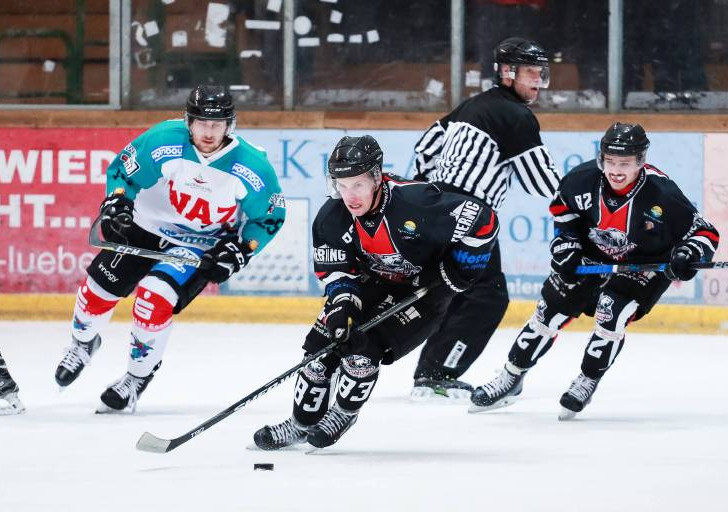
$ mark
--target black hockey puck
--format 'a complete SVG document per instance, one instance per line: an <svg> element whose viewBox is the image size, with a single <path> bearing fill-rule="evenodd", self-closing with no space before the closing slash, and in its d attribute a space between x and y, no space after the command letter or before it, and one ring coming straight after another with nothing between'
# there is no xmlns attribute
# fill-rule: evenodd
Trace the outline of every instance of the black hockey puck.
<svg viewBox="0 0 728 512"><path fill-rule="evenodd" d="M254 470L269 471L273 471L274 469L274 464L272 463L254 463L254 467L253 465Z"/></svg>

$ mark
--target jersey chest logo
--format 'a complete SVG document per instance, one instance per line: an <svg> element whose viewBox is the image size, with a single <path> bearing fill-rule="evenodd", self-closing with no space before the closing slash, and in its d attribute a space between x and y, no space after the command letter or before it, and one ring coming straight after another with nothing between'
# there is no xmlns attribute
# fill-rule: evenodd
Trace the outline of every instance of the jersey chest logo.
<svg viewBox="0 0 728 512"><path fill-rule="evenodd" d="M360 223L358 218L355 222L356 231L360 241L362 252L368 261L369 267L372 271L389 280L400 282L419 273L423 269L406 260L396 248L393 241L385 218L382 218L373 236L370 235Z"/></svg>
<svg viewBox="0 0 728 512"><path fill-rule="evenodd" d="M194 197L191 193L175 190L174 180L168 181L169 197L169 201L178 214L191 222L198 220L203 228L204 228L214 223L223 224L232 220L237 208L236 203L229 207L218 206L217 208L213 208L208 200L202 197Z"/></svg>
<svg viewBox="0 0 728 512"><path fill-rule="evenodd" d="M604 198L600 198L600 215L599 222L597 227L590 228L588 236L591 241L605 254L615 260L622 260L638 245L629 241L628 236L632 205L632 201L629 201L613 212L610 212L604 202Z"/></svg>

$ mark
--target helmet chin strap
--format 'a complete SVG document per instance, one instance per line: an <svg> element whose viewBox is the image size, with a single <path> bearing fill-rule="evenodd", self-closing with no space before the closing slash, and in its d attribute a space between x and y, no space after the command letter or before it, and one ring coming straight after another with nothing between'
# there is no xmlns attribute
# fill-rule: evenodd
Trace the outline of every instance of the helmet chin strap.
<svg viewBox="0 0 728 512"><path fill-rule="evenodd" d="M370 206L365 214L366 216L379 206L379 202L383 191L383 180L380 180L379 186L378 186L377 190L373 196Z"/></svg>

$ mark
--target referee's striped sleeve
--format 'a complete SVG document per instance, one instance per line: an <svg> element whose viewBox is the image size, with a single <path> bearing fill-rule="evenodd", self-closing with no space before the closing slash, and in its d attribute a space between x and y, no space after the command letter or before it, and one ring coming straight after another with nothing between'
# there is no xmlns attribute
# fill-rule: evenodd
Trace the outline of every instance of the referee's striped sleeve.
<svg viewBox="0 0 728 512"><path fill-rule="evenodd" d="M426 180L430 172L435 169L435 162L436 158L443 148L445 130L438 120L425 132L415 146L415 169L414 178Z"/></svg>
<svg viewBox="0 0 728 512"><path fill-rule="evenodd" d="M561 177L548 150L543 144L532 148L509 159L509 161L515 174L525 191L530 194L542 196L550 199L554 197L560 181Z"/></svg>

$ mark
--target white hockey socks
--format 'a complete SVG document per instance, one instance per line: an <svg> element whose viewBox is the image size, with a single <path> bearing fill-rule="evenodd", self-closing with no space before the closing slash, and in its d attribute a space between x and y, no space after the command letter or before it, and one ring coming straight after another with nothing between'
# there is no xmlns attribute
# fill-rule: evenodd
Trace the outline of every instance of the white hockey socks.
<svg viewBox="0 0 728 512"><path fill-rule="evenodd" d="M75 339L81 342L89 342L107 326L113 314L114 309L120 298L106 291L89 276L79 289L77 294L72 325L72 334Z"/></svg>

